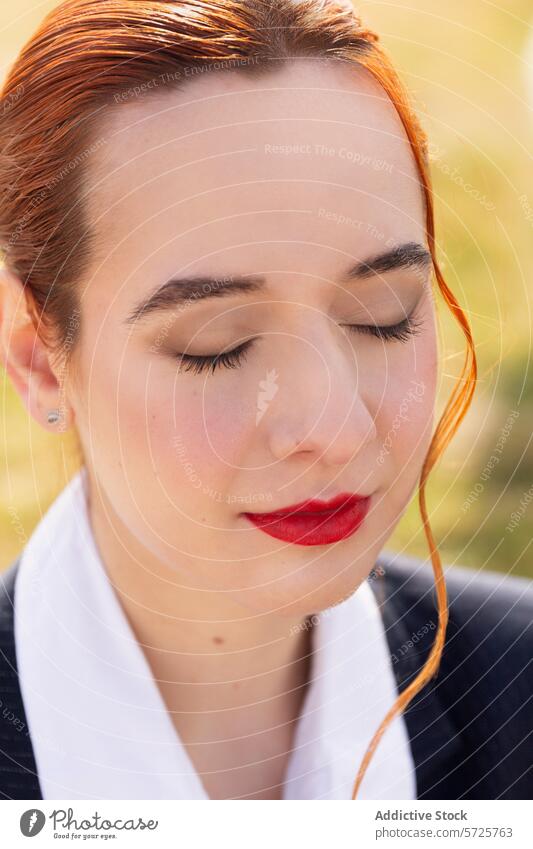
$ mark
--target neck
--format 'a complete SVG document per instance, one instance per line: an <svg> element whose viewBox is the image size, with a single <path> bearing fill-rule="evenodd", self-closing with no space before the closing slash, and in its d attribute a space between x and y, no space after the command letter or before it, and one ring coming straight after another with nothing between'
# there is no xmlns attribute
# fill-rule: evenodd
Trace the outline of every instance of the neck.
<svg viewBox="0 0 533 849"><path fill-rule="evenodd" d="M95 498L89 498L89 516L95 540L102 562L131 627L145 655L176 728L184 742L223 740L263 733L274 728L285 728L284 736L290 733L300 712L310 672L311 630L306 619L291 619L271 613L257 613L241 606L226 592L191 586L183 583L184 571L171 568L154 557L125 528L122 522Z"/></svg>

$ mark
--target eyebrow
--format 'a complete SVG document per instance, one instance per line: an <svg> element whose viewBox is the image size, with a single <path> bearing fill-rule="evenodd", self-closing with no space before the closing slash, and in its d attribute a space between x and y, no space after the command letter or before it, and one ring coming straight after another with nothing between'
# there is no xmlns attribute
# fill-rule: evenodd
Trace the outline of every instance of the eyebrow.
<svg viewBox="0 0 533 849"><path fill-rule="evenodd" d="M157 313L173 309L183 310L196 303L237 294L253 294L265 290L266 278L257 275L214 277L203 275L171 279L153 292L148 298L138 303L125 318L124 323L128 326ZM421 244L416 242L406 242L358 262L344 276L345 280L363 279L400 269L415 268L426 271L432 263L431 253Z"/></svg>

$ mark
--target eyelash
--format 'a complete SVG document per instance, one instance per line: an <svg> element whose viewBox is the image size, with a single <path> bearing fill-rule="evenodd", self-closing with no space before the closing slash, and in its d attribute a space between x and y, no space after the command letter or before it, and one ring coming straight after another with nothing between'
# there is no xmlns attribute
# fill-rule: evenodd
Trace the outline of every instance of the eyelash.
<svg viewBox="0 0 533 849"><path fill-rule="evenodd" d="M255 340L248 340L235 349L215 355L207 356L177 354L176 357L187 364L184 371L199 374L210 367L214 373L218 366L229 368L238 368L246 358L248 352ZM411 315L395 325L386 326L370 325L343 325L353 332L373 336L384 341L397 341L404 343L419 333L422 323Z"/></svg>

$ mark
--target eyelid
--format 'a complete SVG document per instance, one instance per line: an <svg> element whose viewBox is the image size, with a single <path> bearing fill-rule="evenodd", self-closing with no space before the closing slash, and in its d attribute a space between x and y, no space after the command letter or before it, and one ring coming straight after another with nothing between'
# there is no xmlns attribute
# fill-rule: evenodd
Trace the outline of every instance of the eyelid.
<svg viewBox="0 0 533 849"><path fill-rule="evenodd" d="M234 349L211 355L192 355L183 353L174 355L176 359L189 364L183 371L198 374L207 369L212 369L213 373L219 365L228 368L238 368L249 350L257 340L257 336L245 341ZM413 336L418 334L424 322L417 319L418 302L409 315L394 325L362 324L340 325L346 327L352 331L364 335L371 335L383 341L391 340L406 342Z"/></svg>
<svg viewBox="0 0 533 849"><path fill-rule="evenodd" d="M410 337L418 334L423 325L423 321L417 319L413 313L394 325L362 324L360 325L356 324L344 325L354 332L364 335L371 335L381 340L394 339L401 341L407 341Z"/></svg>
<svg viewBox="0 0 533 849"><path fill-rule="evenodd" d="M198 374L208 368L212 368L213 373L217 367L222 366L229 368L235 368L240 366L242 360L246 355L248 351L256 340L250 339L233 349L218 354L208 355L199 355L177 354L174 357L187 363L192 367L186 367L183 371Z"/></svg>

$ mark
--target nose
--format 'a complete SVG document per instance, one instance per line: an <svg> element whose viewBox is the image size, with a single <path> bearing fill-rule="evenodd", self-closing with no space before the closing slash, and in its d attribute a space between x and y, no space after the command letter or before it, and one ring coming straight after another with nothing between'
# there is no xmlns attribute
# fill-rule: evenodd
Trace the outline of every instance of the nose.
<svg viewBox="0 0 533 849"><path fill-rule="evenodd" d="M284 365L277 369L279 389L265 418L271 455L280 461L292 456L307 455L325 464L344 465L375 440L377 434L375 422L362 393L362 379L353 350L341 349L338 340L332 341L327 350L323 345L317 362L317 345L312 352L300 340L298 354L292 346Z"/></svg>

